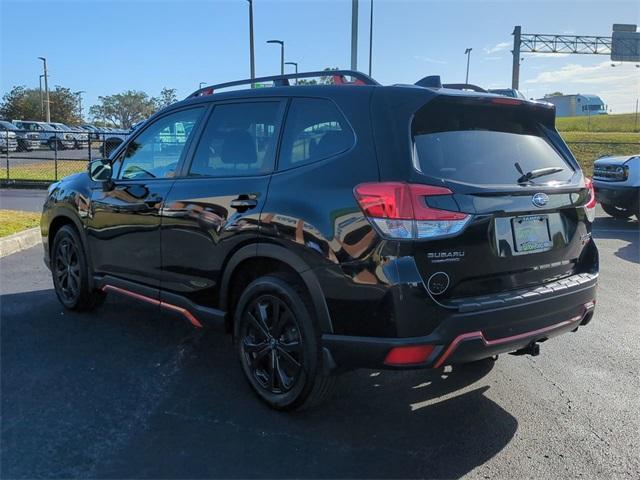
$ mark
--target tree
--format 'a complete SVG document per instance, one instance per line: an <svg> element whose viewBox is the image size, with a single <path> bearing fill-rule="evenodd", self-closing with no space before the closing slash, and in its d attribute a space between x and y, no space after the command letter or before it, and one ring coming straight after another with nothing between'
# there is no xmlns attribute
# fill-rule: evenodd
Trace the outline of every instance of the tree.
<svg viewBox="0 0 640 480"><path fill-rule="evenodd" d="M178 101L175 88L170 88L164 87L160 93L160 97L154 97L153 99L155 106L156 110L162 109Z"/></svg>
<svg viewBox="0 0 640 480"><path fill-rule="evenodd" d="M90 107L89 112L93 119L111 124L111 126L128 129L134 124L145 119L154 113L156 106L154 99L149 97L145 92L129 90L118 94L98 97L99 103Z"/></svg>
<svg viewBox="0 0 640 480"><path fill-rule="evenodd" d="M557 91L552 93L546 94L545 93L544 98L548 98L557 96L561 96L564 94L561 92Z"/></svg>
<svg viewBox="0 0 640 480"><path fill-rule="evenodd" d="M0 104L0 115L9 120L15 119L32 120L45 120L43 104L41 103L40 90L23 86L14 86L11 91L4 95ZM50 105L51 121L69 124L73 124L80 123L81 120L78 115L77 105L77 99L70 89L60 86L55 86L54 90L50 91Z"/></svg>
<svg viewBox="0 0 640 480"><path fill-rule="evenodd" d="M319 76L319 80L313 79L298 79L298 85L328 85L333 84L333 75ZM327 67L322 71L329 72L340 69L337 67Z"/></svg>

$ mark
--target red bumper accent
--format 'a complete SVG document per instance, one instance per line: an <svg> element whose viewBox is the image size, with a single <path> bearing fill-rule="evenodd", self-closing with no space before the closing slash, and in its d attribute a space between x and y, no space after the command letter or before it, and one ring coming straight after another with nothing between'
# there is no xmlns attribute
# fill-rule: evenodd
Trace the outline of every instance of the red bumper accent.
<svg viewBox="0 0 640 480"><path fill-rule="evenodd" d="M516 335L491 340L487 340L481 331L470 332L457 336L449 345L437 362L435 363L434 368L438 368L442 366L462 342L473 339L479 339L488 347L505 344L531 337L535 337L545 333L553 331L580 322L585 315L580 315L564 321L535 330L526 332Z"/></svg>

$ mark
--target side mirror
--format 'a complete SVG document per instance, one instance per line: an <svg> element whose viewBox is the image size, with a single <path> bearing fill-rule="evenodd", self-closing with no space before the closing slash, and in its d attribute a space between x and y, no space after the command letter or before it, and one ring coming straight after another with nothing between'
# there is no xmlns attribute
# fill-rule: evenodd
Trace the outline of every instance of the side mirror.
<svg viewBox="0 0 640 480"><path fill-rule="evenodd" d="M90 178L94 181L99 182L107 182L111 180L112 176L112 168L111 163L106 160L100 159L89 162L88 167L88 174Z"/></svg>

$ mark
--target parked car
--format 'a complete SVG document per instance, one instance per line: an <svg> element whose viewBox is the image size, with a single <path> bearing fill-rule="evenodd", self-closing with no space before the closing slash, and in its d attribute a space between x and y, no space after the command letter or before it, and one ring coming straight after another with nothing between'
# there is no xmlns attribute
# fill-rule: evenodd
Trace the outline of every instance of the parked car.
<svg viewBox="0 0 640 480"><path fill-rule="evenodd" d="M640 154L636 155L618 156L605 156L595 161L593 181L595 189L596 198L606 213L617 218L626 219L634 215L640 222Z"/></svg>
<svg viewBox="0 0 640 480"><path fill-rule="evenodd" d="M17 151L30 151L40 147L40 142L38 134L22 131L9 121L0 121L0 135L7 137L5 132L13 132L17 141Z"/></svg>
<svg viewBox="0 0 640 480"><path fill-rule="evenodd" d="M59 122L51 122L50 125L54 126L58 131L67 133L71 134L74 143L73 148L78 149L87 148L88 142L88 134L83 130L76 127L71 127Z"/></svg>
<svg viewBox="0 0 640 480"><path fill-rule="evenodd" d="M382 86L361 72L337 71L359 81L350 85L312 85L249 89L250 83L325 75L319 72L233 82L203 89L154 115L106 159L91 162L87 174L77 174L51 185L41 218L44 253L60 303L70 310L89 310L100 304L107 292L126 295L179 314L196 327L217 327L233 334L242 371L256 395L274 409L291 410L315 405L328 395L338 373L357 367L397 369L432 368L493 358L503 352L538 355L540 342L585 326L594 314L599 255L590 234L595 202L593 189L554 126L554 108L522 100L434 86ZM175 148L162 149L165 139L175 134ZM221 91L225 86L247 85L245 90Z"/></svg>
<svg viewBox="0 0 640 480"><path fill-rule="evenodd" d="M18 147L18 143L17 136L15 132L4 128L0 125L0 152L4 152L4 153L17 151Z"/></svg>
<svg viewBox="0 0 640 480"><path fill-rule="evenodd" d="M55 149L60 150L74 148L75 142L72 133L66 133L51 125L44 122L25 120L12 120L12 123L22 130L38 134L41 146L47 146L53 150Z"/></svg>

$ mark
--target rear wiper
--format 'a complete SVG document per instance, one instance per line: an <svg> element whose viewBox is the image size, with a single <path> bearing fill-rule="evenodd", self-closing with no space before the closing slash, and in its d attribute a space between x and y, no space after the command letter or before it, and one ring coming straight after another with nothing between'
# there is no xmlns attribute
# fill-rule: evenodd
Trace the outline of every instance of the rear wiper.
<svg viewBox="0 0 640 480"><path fill-rule="evenodd" d="M565 169L558 167L549 167L532 170L526 173L524 173L519 164L516 161L515 166L516 168L521 175L517 180L517 183L525 183L533 179L563 171Z"/></svg>

